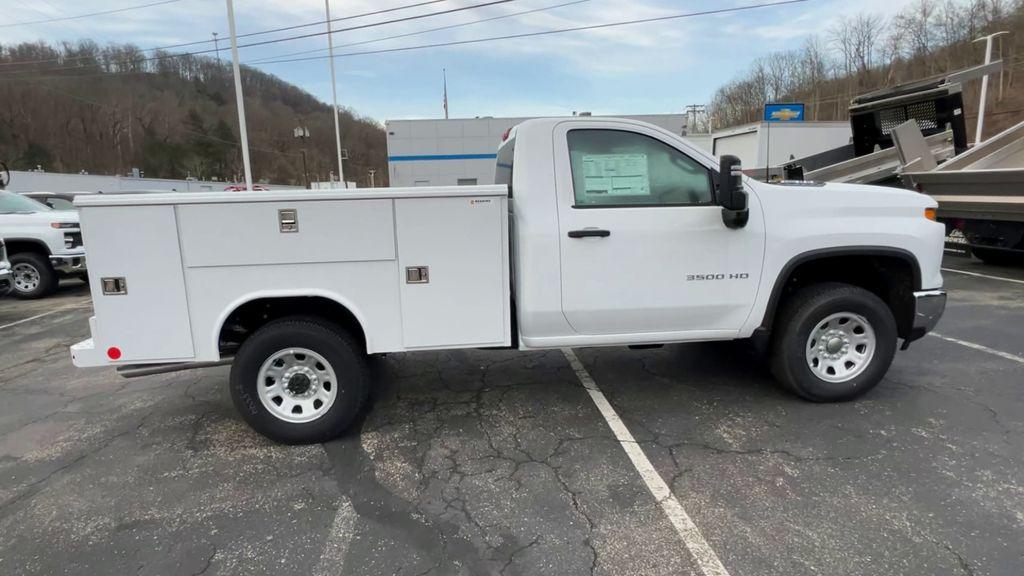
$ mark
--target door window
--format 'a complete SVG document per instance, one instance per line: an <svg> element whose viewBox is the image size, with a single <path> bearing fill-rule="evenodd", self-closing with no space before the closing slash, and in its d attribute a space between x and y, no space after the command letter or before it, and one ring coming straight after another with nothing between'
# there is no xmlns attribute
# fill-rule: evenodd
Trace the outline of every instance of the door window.
<svg viewBox="0 0 1024 576"><path fill-rule="evenodd" d="M705 205L713 203L712 189L709 169L672 147L654 138L633 132L613 130L578 129L567 132L567 137L573 181L576 208L598 207Z"/></svg>

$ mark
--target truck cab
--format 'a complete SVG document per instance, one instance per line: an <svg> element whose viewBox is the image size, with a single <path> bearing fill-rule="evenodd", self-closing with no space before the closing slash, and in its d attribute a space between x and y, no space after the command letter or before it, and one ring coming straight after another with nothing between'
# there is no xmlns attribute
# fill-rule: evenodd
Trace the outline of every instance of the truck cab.
<svg viewBox="0 0 1024 576"><path fill-rule="evenodd" d="M533 119L511 129L497 152L496 185L347 191L207 193L76 199L90 252L95 316L91 321L93 338L71 348L77 366L117 365L124 373L139 374L231 362L231 393L240 412L259 431L283 442L314 441L335 436L353 420L370 385L364 357L369 354L452 348L544 349L581 346L654 345L682 342L760 338L767 342L773 373L786 388L811 401L840 401L861 395L881 381L901 340L905 346L935 326L946 304L940 271L944 227L934 221L935 201L911 191L870 186L760 183L745 177L737 159L711 157L670 132L635 120L580 118ZM114 234L130 221L138 232L131 243Z"/></svg>

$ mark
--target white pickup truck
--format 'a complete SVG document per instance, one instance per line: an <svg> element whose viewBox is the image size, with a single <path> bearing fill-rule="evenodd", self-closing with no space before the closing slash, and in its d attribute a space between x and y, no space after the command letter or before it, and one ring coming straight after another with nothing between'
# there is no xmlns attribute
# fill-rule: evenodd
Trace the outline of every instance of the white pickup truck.
<svg viewBox="0 0 1024 576"><path fill-rule="evenodd" d="M584 346L648 345L770 336L772 370L781 384L813 402L851 399L877 385L888 369L900 338L905 345L932 329L946 306L940 271L944 227L934 221L935 201L924 195L901 189L847 185L767 185L742 176L736 158L715 159L675 135L645 123L620 119L565 118L526 121L509 132L498 152L496 185L342 191L207 193L77 198L86 244L91 248L92 338L70 348L77 367L117 365L123 374L135 375L232 362L229 388L239 412L260 433L283 442L321 441L343 432L359 411L370 386L366 355L418 350L473 348L541 349Z"/></svg>
<svg viewBox="0 0 1024 576"><path fill-rule="evenodd" d="M30 299L45 297L55 291L61 276L75 276L85 278L87 274L85 255L77 212L71 211L56 211L41 203L13 192L0 190L0 237L5 240L12 269L13 295L19 298Z"/></svg>

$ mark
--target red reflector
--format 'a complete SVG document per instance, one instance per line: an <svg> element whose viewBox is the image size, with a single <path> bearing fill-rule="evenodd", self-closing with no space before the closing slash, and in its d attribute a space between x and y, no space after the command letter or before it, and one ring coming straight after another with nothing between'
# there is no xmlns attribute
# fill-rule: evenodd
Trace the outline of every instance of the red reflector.
<svg viewBox="0 0 1024 576"><path fill-rule="evenodd" d="M117 360L121 358L122 354L121 350L117 347L110 347L107 351L107 356L112 360Z"/></svg>

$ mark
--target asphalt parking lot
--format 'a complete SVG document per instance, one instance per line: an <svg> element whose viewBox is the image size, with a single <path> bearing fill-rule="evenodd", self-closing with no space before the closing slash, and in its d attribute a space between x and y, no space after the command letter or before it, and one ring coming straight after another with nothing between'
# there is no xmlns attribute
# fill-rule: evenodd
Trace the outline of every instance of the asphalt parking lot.
<svg viewBox="0 0 1024 576"><path fill-rule="evenodd" d="M900 353L883 384L859 401L829 405L807 404L777 389L749 347L733 343L678 345L651 350L576 349L577 358L672 493L657 499L563 352L475 351L394 355L372 362L379 385L359 430L324 446L277 446L252 432L234 412L226 389L227 367L125 380L108 370L75 370L66 347L88 336L89 296L83 284L68 281L55 298L33 302L0 299L0 574L601 574L715 574L750 575L857 574L1021 574L1024 564L1024 269L990 267L965 258L948 258L946 267L1004 279L946 272L951 302L937 332ZM676 503L696 529L681 531L668 503Z"/></svg>

